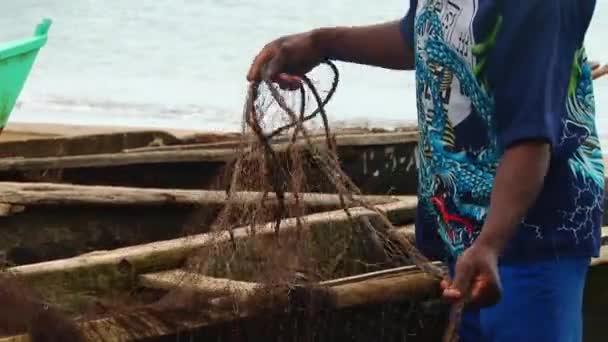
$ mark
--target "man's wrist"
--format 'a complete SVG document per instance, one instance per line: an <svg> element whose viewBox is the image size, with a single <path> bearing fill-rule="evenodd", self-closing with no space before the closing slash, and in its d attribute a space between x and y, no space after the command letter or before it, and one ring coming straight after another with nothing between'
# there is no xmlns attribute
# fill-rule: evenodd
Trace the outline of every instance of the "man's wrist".
<svg viewBox="0 0 608 342"><path fill-rule="evenodd" d="M310 33L313 44L319 54L325 59L336 59L336 53L335 49L338 38L342 29L335 27L325 27L312 30Z"/></svg>
<svg viewBox="0 0 608 342"><path fill-rule="evenodd" d="M490 251L497 256L501 255L506 247L508 240L503 234L496 234L495 231L496 227L493 228L485 227L482 230L482 232L476 240L473 245L474 246Z"/></svg>

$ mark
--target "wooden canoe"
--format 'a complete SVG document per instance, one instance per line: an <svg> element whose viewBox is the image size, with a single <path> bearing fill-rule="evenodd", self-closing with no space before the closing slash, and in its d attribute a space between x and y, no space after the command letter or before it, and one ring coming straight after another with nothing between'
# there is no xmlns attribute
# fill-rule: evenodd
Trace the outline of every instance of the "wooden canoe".
<svg viewBox="0 0 608 342"><path fill-rule="evenodd" d="M84 185L104 185L167 188L223 190L226 185L225 180L235 159L236 135L201 135L179 138L162 131L136 131L134 132L114 133L13 141L0 143L0 181L69 183ZM363 191L370 194L416 194L416 178L414 152L417 141L417 131L380 133L341 133L336 136L339 154L345 170ZM279 138L275 143L280 149L285 143ZM318 192L329 192L334 190L320 187ZM311 167L309 177L315 177L315 169ZM320 136L316 141L322 144Z"/></svg>
<svg viewBox="0 0 608 342"><path fill-rule="evenodd" d="M4 262L10 265L21 265L56 259L71 257L101 250L107 250L182 237L190 234L205 233L225 204L227 197L224 191L202 190L148 189L125 187L87 186L41 183L5 183L0 183L0 250ZM340 208L339 195L305 193L301 198L309 214ZM235 199L244 205L260 201L260 193L251 192L237 193ZM362 196L368 201L379 204L399 200L397 196ZM275 199L272 194L267 199L270 205ZM294 199L287 193L288 202Z"/></svg>
<svg viewBox="0 0 608 342"><path fill-rule="evenodd" d="M228 233L208 233L104 251L99 251L70 258L13 267L7 270L41 293L48 299L67 312L73 313L85 305L114 298L123 298L135 288L145 288L159 291L166 290L176 278L170 276L178 273L183 262L193 253L233 241L245 242L255 239L263 242L275 235L271 224L258 230L254 238L248 232L250 227L236 228L232 240ZM382 269L364 274L356 274L322 283L323 288L329 289L332 298L331 309L338 310L384 304L394 301L417 301L437 296L437 281L411 267L400 267L395 269ZM208 279L211 287L215 286L215 290L199 286L201 292L215 291L216 296L211 298L209 311L204 315L180 316L178 321L157 312L153 315L146 311L137 312L137 321L146 328L135 331L125 331L120 324L127 318L112 316L81 322L89 341L121 341L147 339L174 334L184 330L193 331L238 321L257 318L260 313L255 311L243 312L236 316L226 305L226 297L218 290L222 284L232 284L230 279ZM342 210L312 213L305 218L311 234L323 234L342 231L351 225L349 218ZM404 197L390 203L377 205L394 223L404 227L398 232L411 239L413 230L406 225L413 221L416 204L415 198ZM295 219L284 219L281 235L284 242L299 230ZM375 213L363 208L353 208L352 217L356 220L373 219ZM1 341L28 341L27 336L4 337ZM312 246L323 252L332 246L325 245L322 238L319 246ZM276 309L288 304L278 302ZM271 310L273 314L281 314Z"/></svg>
<svg viewBox="0 0 608 342"><path fill-rule="evenodd" d="M232 245L234 241L245 243L253 239L262 241L275 236L271 224L260 229L253 238L248 227L236 228L233 237L226 233L200 233L182 237L174 231L173 236L152 241L142 241L106 250L98 250L61 259L50 258L44 261L9 267L8 271L42 294L52 303L76 317L81 314L83 308L132 295L153 293L156 297L176 286L206 297L204 313L198 312L176 316L169 311L140 309L127 315L112 315L79 321L89 341L162 341L162 337L190 336L195 340L204 338L219 341L234 341L234 332L270 341L298 335L311 319L305 310L296 310L299 301L286 300L286 295L267 298L254 291L261 287L255 281L222 277L208 274L192 274L182 267L189 256L222 244ZM355 340L408 336L414 341L436 340L442 329L447 308L437 304L438 282L413 266L387 264L361 272L323 281L318 286L328 298L320 312L315 311L317 328L331 340L351 334ZM143 206L150 212L163 210L167 207L197 203L216 204L222 201L222 193L179 190L114 188L43 184L0 183L0 197L5 199L5 218L10 219L36 211L39 206L69 207L80 208L84 205L104 209ZM608 247L604 247L601 258L593 260L585 302L585 321L588 333L585 341L599 341L596 334L606 322L601 313L608 301L603 284L608 270ZM311 194L306 200L312 206L318 206L305 217L311 233L339 232L352 226L344 211L335 210L336 198L332 195ZM416 197L375 197L378 207L386 213L394 224L400 227L398 233L413 241ZM234 306L244 306L257 298L266 299L269 305L259 309L233 311ZM286 218L282 225L283 239L298 231L295 219ZM374 213L364 208L352 208L354 220L374 219ZM0 337L0 342L30 341L27 335ZM125 330L123 324L126 319L136 319L141 329ZM151 298L143 296L134 298L132 305L149 305ZM406 312L417 313L414 319L421 324L408 324ZM324 251L331 248L320 239L320 244L313 247ZM252 200L252 193L243 193L242 201ZM361 259L365 261L374 254L365 253ZM65 217L75 216L78 212L70 211ZM608 241L608 230L603 234L604 242ZM309 297L309 290L300 294Z"/></svg>

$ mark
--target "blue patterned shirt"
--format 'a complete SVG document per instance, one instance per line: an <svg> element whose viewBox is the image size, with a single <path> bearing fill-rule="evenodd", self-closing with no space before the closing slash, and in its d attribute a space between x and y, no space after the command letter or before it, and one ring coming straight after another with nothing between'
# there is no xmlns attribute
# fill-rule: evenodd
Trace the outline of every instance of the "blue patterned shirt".
<svg viewBox="0 0 608 342"><path fill-rule="evenodd" d="M542 193L521 223L517 234L508 247L502 262L564 256L597 256L599 252L604 190L604 167L596 126L591 70L587 63L583 43L595 6L594 0L411 0L409 11L402 21L403 38L415 53L418 123L421 136L417 155L419 199L417 222L417 243L425 253L435 257L456 256L472 244L480 232L487 214L496 170L504 150L514 143L529 139L541 139L551 144L552 158Z"/></svg>

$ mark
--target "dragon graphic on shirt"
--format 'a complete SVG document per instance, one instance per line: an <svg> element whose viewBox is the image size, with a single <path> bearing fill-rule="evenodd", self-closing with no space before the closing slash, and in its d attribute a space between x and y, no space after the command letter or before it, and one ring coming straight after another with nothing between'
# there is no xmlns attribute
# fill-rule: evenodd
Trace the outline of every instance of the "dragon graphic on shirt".
<svg viewBox="0 0 608 342"><path fill-rule="evenodd" d="M563 129L560 147L565 148L572 146L576 149L568 161L572 173L577 180L576 193L571 202L570 210L564 210L560 212L566 223L556 230L571 234L577 243L584 239L594 239L593 228L597 223L593 220L597 216L603 216L604 208L604 196L605 182L603 157L595 121L595 104L593 87L592 72L584 49L580 49L575 55L571 76L566 107L568 116L563 121Z"/></svg>
<svg viewBox="0 0 608 342"><path fill-rule="evenodd" d="M419 11L415 24L415 32L418 37L416 47L416 72L417 82L420 140L418 152L419 171L421 205L436 218L440 234L452 253L457 255L470 245L479 233L483 221L486 215L498 158L498 151L495 137L490 134L494 131L492 117L494 105L493 100L478 77L482 72L483 62L474 67L463 55L464 48L459 51L451 44L446 42L445 33L446 27L441 17L448 5L447 1L428 1ZM454 90L458 91L460 96L470 102L467 115L478 115L486 126L485 133L490 144L485 149L478 151L456 150L455 145L454 127L448 112ZM489 40L473 49L471 44L470 51L483 58L483 54L491 48L493 35ZM458 88L454 89L456 79Z"/></svg>
<svg viewBox="0 0 608 342"><path fill-rule="evenodd" d="M457 256L470 246L478 235L487 214L497 166L502 152L499 148L493 121L494 101L484 74L487 56L495 43L502 24L502 18L498 16L494 29L483 42L475 44L472 26L479 0L458 1L450 0L430 0L419 2L414 28L416 37L415 54L417 90L418 124L421 138L418 146L419 204L436 222L441 237L452 255ZM572 173L590 186L579 191L579 197L591 195L599 198L596 189L603 189L604 179L602 156L595 130L591 72L582 49L576 56L567 104L568 116L565 120L561 144L575 143L569 163ZM485 134L486 143L483 148L476 150L468 148L457 147L454 127L474 114L485 127L479 134ZM563 215L569 215L573 226L582 219L578 215L584 215L589 222L596 207L578 210L576 197L571 207L564 211ZM530 225L538 230L537 237L542 238L541 227Z"/></svg>
<svg viewBox="0 0 608 342"><path fill-rule="evenodd" d="M571 143L577 148L569 162L572 172L586 182L594 183L603 188L605 184L603 158L595 122L595 104L592 80L592 73L584 49L580 49L575 55L569 87L567 106L568 117L564 122L564 128L560 145Z"/></svg>

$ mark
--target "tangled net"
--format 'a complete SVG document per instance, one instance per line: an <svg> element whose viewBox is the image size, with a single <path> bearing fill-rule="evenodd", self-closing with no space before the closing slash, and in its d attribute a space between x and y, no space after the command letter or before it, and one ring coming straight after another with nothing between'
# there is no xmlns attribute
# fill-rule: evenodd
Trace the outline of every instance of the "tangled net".
<svg viewBox="0 0 608 342"><path fill-rule="evenodd" d="M336 91L340 79L336 65L326 61L335 78L324 98L310 79L305 75L295 98L286 95L270 80L250 84L243 113L242 133L226 193L227 200L211 228L211 242L189 257L159 300L141 307L117 307L108 313L120 317L120 323L127 332L150 329L138 316L144 311L166 320L171 316L176 320L218 316L217 311L230 313L224 320L262 315L296 307L305 308L313 318L324 307L332 307L332 296L323 284L333 279L412 264L427 274L440 279L447 277L444 269L429 261L404 237L393 233L399 231L386 214L374 203L365 199L361 191L341 168L335 137L330 128L326 107ZM318 229L319 223L306 220L311 211L305 201L313 197L319 182L331 184L339 200L338 209L345 214L347 220L329 228ZM463 303L453 305L444 337L445 342L456 341ZM319 139L308 126L318 119L322 131ZM192 286L202 280L208 285L203 294ZM310 97L316 108L309 114L305 114ZM51 310L53 321L67 322ZM254 200L244 201L243 194L259 196ZM47 326L35 331L52 332L52 328ZM356 214L363 208L374 215ZM69 325L63 330L74 331L74 325ZM49 341L54 339L44 337L35 341ZM319 179L312 179L311 173L319 174ZM217 279L232 279L228 284ZM82 340L81 336L70 340Z"/></svg>
<svg viewBox="0 0 608 342"><path fill-rule="evenodd" d="M190 274L204 275L262 284L253 291L249 288L242 291L248 292L246 300L240 294L238 300L232 298L229 305L240 306L239 310L246 311L251 307L277 306L277 302L294 301L288 296L297 296L299 303L305 302L310 307L319 307L325 300L320 282L392 266L412 264L440 280L446 277L444 269L429 261L405 238L390 233L398 231L386 213L365 199L361 191L342 169L338 156L336 140L330 128L326 107L336 91L339 80L339 71L333 63L325 61L335 76L326 96L322 97L310 78L303 76L296 100L288 103L289 98L270 80L250 84L243 113L242 137L238 149L238 157L234 166L227 191L227 202L212 228L220 237L214 247L201 252L190 259L186 267ZM341 210L346 214L348 223L335 229L316 230L305 218L307 210L303 196L314 191L315 181L329 182L337 194ZM453 307L443 341L457 341L456 332L463 306L459 303ZM322 131L322 145L314 141L315 136L307 125L320 118ZM259 199L244 205L239 199L240 194L251 190L259 191ZM353 208L363 208L375 214L373 220L366 216L354 218ZM316 107L309 115L305 113L310 95ZM272 230L272 238L255 238L263 230ZM321 175L321 180L310 179L311 169ZM246 237L239 230L235 227L248 227ZM304 296L297 289L307 289ZM273 106L279 107L271 114Z"/></svg>

